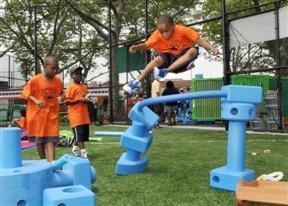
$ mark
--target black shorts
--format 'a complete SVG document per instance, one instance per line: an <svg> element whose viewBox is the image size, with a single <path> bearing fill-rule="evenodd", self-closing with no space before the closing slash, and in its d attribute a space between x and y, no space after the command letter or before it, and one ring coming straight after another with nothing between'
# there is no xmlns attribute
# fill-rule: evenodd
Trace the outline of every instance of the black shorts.
<svg viewBox="0 0 288 206"><path fill-rule="evenodd" d="M164 59L164 63L159 67L160 69L167 68L179 58L185 54L190 48L188 48L178 53L180 54L175 55L168 53L162 53L158 55L160 56ZM192 59L186 64L180 67L173 71L173 73L178 73L183 72L187 70L187 67L190 62L196 60L199 54L199 48L197 47L193 47L197 50L197 53L196 57Z"/></svg>
<svg viewBox="0 0 288 206"><path fill-rule="evenodd" d="M76 140L76 142L80 142L89 141L89 124L83 124L85 125L80 125L73 128L72 128L74 136L74 137Z"/></svg>

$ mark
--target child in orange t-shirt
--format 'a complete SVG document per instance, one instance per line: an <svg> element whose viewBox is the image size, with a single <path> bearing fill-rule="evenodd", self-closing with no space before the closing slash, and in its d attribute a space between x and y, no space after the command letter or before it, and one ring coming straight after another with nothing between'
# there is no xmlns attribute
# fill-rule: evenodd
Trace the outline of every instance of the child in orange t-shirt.
<svg viewBox="0 0 288 206"><path fill-rule="evenodd" d="M22 108L21 106L20 113L20 118L18 119L13 119L11 122L11 126L19 127L21 130L21 138L22 140L26 140L27 138L27 125L26 112L26 108L24 105Z"/></svg>
<svg viewBox="0 0 288 206"><path fill-rule="evenodd" d="M43 73L37 75L31 78L26 85L23 90L21 96L27 100L27 133L29 141L35 141L40 159L46 159L46 154L45 149L47 149L47 159L50 163L55 160L55 146L59 139L59 121L58 117L59 111L59 105L58 98L62 95L63 89L63 84L60 78L56 77L59 67L58 60L54 57L46 57L44 60L44 69Z"/></svg>
<svg viewBox="0 0 288 206"><path fill-rule="evenodd" d="M27 125L26 112L26 108L24 105L22 108L21 106L20 113L20 117L19 119L15 119L11 121L11 125L14 126L21 128L22 131L27 130Z"/></svg>
<svg viewBox="0 0 288 206"><path fill-rule="evenodd" d="M205 48L209 52L210 52L214 55L218 55L219 53L218 49L212 46L209 42L202 38L201 38L199 33L193 29L179 24L175 24L172 17L167 15L161 15L158 19L157 29L154 31L146 42L135 45L132 45L129 49L131 53L135 53L137 51L143 51L153 49L158 53L158 56L149 63L147 65L137 80L132 81L125 85L124 84L123 90L128 93L137 93L137 90L139 90L141 83L145 78L149 76L152 71L154 72L154 78L157 79L164 78L169 72L178 73L186 71L192 69L194 66L194 62L197 58L198 54L198 47L195 47L196 44L201 47Z"/></svg>
<svg viewBox="0 0 288 206"><path fill-rule="evenodd" d="M72 149L72 155L76 156L80 156L86 159L88 158L88 154L85 147L85 141L89 141L89 124L91 123L88 111L88 90L85 85L81 83L82 77L82 73L83 67L75 67L70 70L70 74L73 80L72 84L68 86L65 93L66 101L65 101L68 106L68 114L70 123L70 127L72 128L74 135L74 139ZM79 154L79 148L81 154Z"/></svg>

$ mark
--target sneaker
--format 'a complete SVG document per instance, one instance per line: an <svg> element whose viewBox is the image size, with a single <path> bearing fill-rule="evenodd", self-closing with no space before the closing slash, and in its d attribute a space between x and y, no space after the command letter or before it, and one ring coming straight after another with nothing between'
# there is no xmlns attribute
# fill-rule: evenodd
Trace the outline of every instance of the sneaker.
<svg viewBox="0 0 288 206"><path fill-rule="evenodd" d="M82 153L81 156L81 158L86 159L88 159L88 154L86 153Z"/></svg>
<svg viewBox="0 0 288 206"><path fill-rule="evenodd" d="M154 75L154 79L158 80L165 77L168 73L168 69L166 68L160 69L156 67L154 67L153 73Z"/></svg>
<svg viewBox="0 0 288 206"><path fill-rule="evenodd" d="M79 157L80 156L78 152L75 150L71 152L71 155L77 157Z"/></svg>
<svg viewBox="0 0 288 206"><path fill-rule="evenodd" d="M81 158L86 159L88 159L88 154L86 150L87 149L82 149L81 152Z"/></svg>
<svg viewBox="0 0 288 206"><path fill-rule="evenodd" d="M187 65L186 69L189 70L195 67L195 63L194 65L195 60L193 60Z"/></svg>
<svg viewBox="0 0 288 206"><path fill-rule="evenodd" d="M133 93L137 93L138 89L140 88L141 84L138 80L133 80L135 81L130 81L129 83L124 85L123 88L124 91L130 94Z"/></svg>

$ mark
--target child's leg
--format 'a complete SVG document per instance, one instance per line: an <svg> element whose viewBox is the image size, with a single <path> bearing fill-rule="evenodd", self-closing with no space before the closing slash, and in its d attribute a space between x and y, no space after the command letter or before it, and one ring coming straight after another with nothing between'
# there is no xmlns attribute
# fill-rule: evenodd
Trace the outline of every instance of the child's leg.
<svg viewBox="0 0 288 206"><path fill-rule="evenodd" d="M81 158L83 158L87 159L88 158L88 154L85 147L85 142L80 141L82 142L77 142L78 145L80 149L81 153Z"/></svg>
<svg viewBox="0 0 288 206"><path fill-rule="evenodd" d="M155 67L160 67L164 62L164 61L163 57L159 56L157 56L157 57L150 61L146 66L142 72L138 79L140 82L144 80L144 79L150 75L154 68Z"/></svg>
<svg viewBox="0 0 288 206"><path fill-rule="evenodd" d="M78 150L79 152L79 147L77 143L77 139L78 135L77 127L73 127L75 128L72 128L73 134L74 135L73 140L71 155L76 156L78 157L79 155Z"/></svg>
<svg viewBox="0 0 288 206"><path fill-rule="evenodd" d="M171 72L175 71L176 70L182 66L186 64L192 60L196 59L198 55L198 50L196 48L192 47L193 48L188 49L186 53L181 56L174 62L168 67L168 71Z"/></svg>
<svg viewBox="0 0 288 206"><path fill-rule="evenodd" d="M55 143L53 142L48 142L46 143L47 155L47 159L50 163L51 162L55 160Z"/></svg>
<svg viewBox="0 0 288 206"><path fill-rule="evenodd" d="M89 140L89 124L83 124L85 125L80 125L78 126L74 129L75 133L75 140L77 145L80 149L82 159L83 158L88 158L88 155L85 147L85 143L84 142Z"/></svg>
<svg viewBox="0 0 288 206"><path fill-rule="evenodd" d="M36 143L36 145L38 153L40 159L46 159L45 150L45 143Z"/></svg>

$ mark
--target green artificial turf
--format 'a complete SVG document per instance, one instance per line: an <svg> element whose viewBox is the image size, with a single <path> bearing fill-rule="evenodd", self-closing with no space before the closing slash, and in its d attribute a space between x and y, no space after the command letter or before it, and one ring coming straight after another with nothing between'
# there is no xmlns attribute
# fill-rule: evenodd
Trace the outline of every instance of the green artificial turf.
<svg viewBox="0 0 288 206"><path fill-rule="evenodd" d="M178 128L163 128L159 129L153 129L154 138L151 147L145 155L148 157L149 161L148 169L143 173L135 175L125 176L119 176L115 174L115 165L119 157L125 150L119 146L119 138L115 137L105 137L100 141L91 141L87 143L90 160L97 171L97 180L93 184L93 190L96 195L96 200L98 206L173 206L231 206L235 205L235 193L227 191L216 189L209 186L209 177L211 169L217 168L226 165L227 133L223 131L208 131ZM246 167L255 170L257 176L270 173L276 171L282 171L285 175L283 180L287 182L288 168L288 136L265 134L247 134L246 157ZM90 126L90 132L92 136L95 131L125 131L126 127L104 126L102 127ZM23 155L23 159L37 159L36 150L24 150ZM70 148L57 148L57 158L66 153L70 153ZM271 150L270 154L263 154L266 149ZM257 153L257 155L252 155L252 153Z"/></svg>

